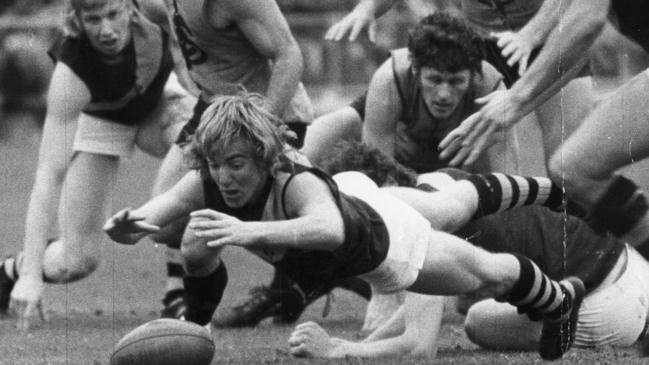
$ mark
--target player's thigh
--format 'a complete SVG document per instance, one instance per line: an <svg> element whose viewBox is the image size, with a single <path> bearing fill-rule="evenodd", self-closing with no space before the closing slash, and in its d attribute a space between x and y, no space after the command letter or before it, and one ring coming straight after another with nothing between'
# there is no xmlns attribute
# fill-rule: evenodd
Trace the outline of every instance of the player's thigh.
<svg viewBox="0 0 649 365"><path fill-rule="evenodd" d="M577 179L582 178L596 180L606 179L614 170L649 156L649 110L648 106L649 84L649 72L645 71L621 87L608 98L600 103L554 155L550 165L553 174L558 175L563 174L574 175Z"/></svg>
<svg viewBox="0 0 649 365"><path fill-rule="evenodd" d="M103 236L101 228L105 221L109 210L110 195L113 189L112 182L117 171L119 163L119 157L83 152L76 152L68 170L62 193L60 205L61 229L62 237L66 244L81 245L96 243Z"/></svg>
<svg viewBox="0 0 649 365"><path fill-rule="evenodd" d="M528 351L536 349L540 336L541 326L540 322L533 322L525 315L518 314L516 307L506 303L500 303L492 299L488 299L476 303L470 307L465 320L465 330L469 339L483 348L495 350L507 350Z"/></svg>
<svg viewBox="0 0 649 365"><path fill-rule="evenodd" d="M361 137L362 123L360 117L354 108L346 106L326 114L315 119L312 124L308 127L302 151L312 162L317 164L319 159L325 153L334 145L343 141L353 140L360 141Z"/></svg>
<svg viewBox="0 0 649 365"><path fill-rule="evenodd" d="M432 231L423 265L416 280L407 290L425 294L446 295L471 294L478 296L493 296L502 295L516 280L519 265L515 257L511 255L490 253L448 233Z"/></svg>
<svg viewBox="0 0 649 365"><path fill-rule="evenodd" d="M141 149L147 153L160 158L164 157L168 150L172 145L178 136L183 126L191 117L193 108L196 103L196 99L180 85L174 73L172 73L169 78L157 106L153 110L140 125L138 133L136 137L136 145Z"/></svg>

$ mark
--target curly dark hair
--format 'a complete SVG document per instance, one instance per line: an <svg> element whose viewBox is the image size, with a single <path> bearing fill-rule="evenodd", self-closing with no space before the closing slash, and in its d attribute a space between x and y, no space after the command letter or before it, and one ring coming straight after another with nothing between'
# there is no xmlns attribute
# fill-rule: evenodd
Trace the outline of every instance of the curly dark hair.
<svg viewBox="0 0 649 365"><path fill-rule="evenodd" d="M443 72L458 72L466 69L480 74L482 57L481 48L481 40L478 34L474 31L461 19L442 12L437 12L424 18L415 26L409 37L408 47L412 64L417 68L426 67L432 67Z"/></svg>
<svg viewBox="0 0 649 365"><path fill-rule="evenodd" d="M377 149L360 142L352 141L343 141L335 145L325 153L318 166L326 172L331 175L346 171L359 171L366 175L375 182L378 186L393 185L412 187L416 186L417 175L414 171L407 168L400 164Z"/></svg>

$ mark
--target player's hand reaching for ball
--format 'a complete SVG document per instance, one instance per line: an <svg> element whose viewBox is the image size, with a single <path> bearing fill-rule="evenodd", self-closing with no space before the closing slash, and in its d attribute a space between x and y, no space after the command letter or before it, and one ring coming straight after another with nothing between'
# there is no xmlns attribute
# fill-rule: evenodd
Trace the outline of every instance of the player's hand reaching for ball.
<svg viewBox="0 0 649 365"><path fill-rule="evenodd" d="M31 321L38 315L44 322L48 321L46 313L43 307L42 297L44 286L42 278L31 275L21 275L16 282L10 296L10 300L9 305L10 311L17 315L17 320L16 325L19 330L27 331L30 327Z"/></svg>
<svg viewBox="0 0 649 365"><path fill-rule="evenodd" d="M244 222L232 216L209 209L195 211L190 214L191 218L188 227L193 230L194 236L208 240L207 246L212 247L219 247L227 245L234 245L243 247L256 245L258 242L258 235L254 228L256 222Z"/></svg>
<svg viewBox="0 0 649 365"><path fill-rule="evenodd" d="M143 237L149 234L158 232L160 227L145 222L145 217L133 213L130 208L125 208L108 219L103 228L110 238L115 241L124 244L134 244Z"/></svg>
<svg viewBox="0 0 649 365"><path fill-rule="evenodd" d="M441 160L449 160L449 166L470 166L492 145L503 138L503 134L529 112L522 109L516 97L508 90L497 90L485 96L475 100L476 104L481 105L481 109L467 118L456 128L449 133L439 144Z"/></svg>

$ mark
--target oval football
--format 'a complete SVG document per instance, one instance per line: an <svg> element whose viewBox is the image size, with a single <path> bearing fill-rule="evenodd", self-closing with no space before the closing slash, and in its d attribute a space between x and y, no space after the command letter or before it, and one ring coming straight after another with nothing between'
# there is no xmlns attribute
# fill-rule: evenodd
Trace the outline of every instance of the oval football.
<svg viewBox="0 0 649 365"><path fill-rule="evenodd" d="M124 336L116 345L110 360L110 365L209 365L213 357L215 349L214 344L208 331L203 327L194 323L172 319L157 319L139 326Z"/></svg>

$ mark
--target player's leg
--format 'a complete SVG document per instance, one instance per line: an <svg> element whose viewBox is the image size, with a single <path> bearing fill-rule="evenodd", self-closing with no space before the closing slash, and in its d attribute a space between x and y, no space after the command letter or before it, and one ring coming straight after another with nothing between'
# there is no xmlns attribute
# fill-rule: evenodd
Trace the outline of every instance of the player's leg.
<svg viewBox="0 0 649 365"><path fill-rule="evenodd" d="M60 221L60 237L49 245L45 252L43 264L44 277L52 282L65 283L84 278L94 271L99 263L100 244L106 238L101 228L107 217L111 184L117 171L119 161L119 157L83 152L79 152L70 165L61 196L59 213Z"/></svg>
<svg viewBox="0 0 649 365"><path fill-rule="evenodd" d="M584 286L580 279L572 278L564 280L560 283L552 280L543 273L535 263L525 257L513 254L490 253L454 236L441 232L433 231L429 240L426 256L418 276L408 290L426 294L447 295L470 294L477 297L492 297L511 303L524 312L533 311L539 312L543 315L544 321L539 352L544 359L554 359L562 356L570 347L574 340L579 307L585 291ZM441 276L446 280L438 280Z"/></svg>
<svg viewBox="0 0 649 365"><path fill-rule="evenodd" d="M67 282L85 277L94 271L99 261L99 245L106 238L102 228L109 210L109 197L112 188L111 184L118 169L120 157L129 157L133 152L137 127L119 124L88 115L81 114L73 145L75 156L70 165L61 195L59 210L60 230L60 239L51 243L45 252L44 263L44 276L55 282Z"/></svg>
<svg viewBox="0 0 649 365"><path fill-rule="evenodd" d="M337 143L348 140L356 140L360 141L361 137L362 123L361 117L356 109L351 106L346 106L323 115L315 119L308 129L305 139L304 146L301 150L313 164L318 165L319 159L323 156Z"/></svg>
<svg viewBox="0 0 649 365"><path fill-rule="evenodd" d="M646 107L646 97L649 93L649 71L645 71L635 77L598 105L577 130L550 159L550 175L556 183L564 187L570 200L585 208L588 220L596 230L605 229L635 246L641 245L649 239L649 216L647 212L647 200L637 186L627 178L615 174L616 170L635 161L645 158L649 155L649 130L645 127L649 119L649 111Z"/></svg>
<svg viewBox="0 0 649 365"><path fill-rule="evenodd" d="M22 293L15 293L19 300L26 299L28 295L39 295L34 292L34 286L42 285L42 267L43 253L46 248L49 236L49 231L56 219L57 203L72 155L72 147L78 122L68 123L54 119L50 119L45 123L39 151L39 156L34 183L31 193L26 216L24 246L23 251L4 259L0 267L0 312L5 313L9 307L10 297L21 272L25 277L33 276L33 283L23 285Z"/></svg>
<svg viewBox="0 0 649 365"><path fill-rule="evenodd" d="M205 240L196 237L189 227L184 233L181 249L184 265L184 299L187 306L184 319L203 325L208 324L220 302L228 280L227 270L220 256L222 248L212 248L208 247Z"/></svg>
<svg viewBox="0 0 649 365"><path fill-rule="evenodd" d="M187 92L178 82L173 72L167 82L161 99L159 103L139 129L136 144L147 153L163 159L152 189L152 196L156 196L164 192L174 185L189 170L184 166L182 153L179 146L174 143L177 139L183 125L192 116L192 109L197 100ZM165 244L166 272L167 276L161 316L169 318L181 318L185 313L185 305L183 299L183 278L182 257L180 253L180 245L187 220L186 218L163 227L161 231L151 237L156 243Z"/></svg>

